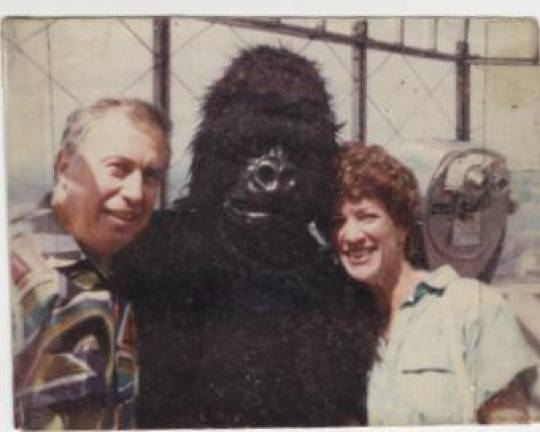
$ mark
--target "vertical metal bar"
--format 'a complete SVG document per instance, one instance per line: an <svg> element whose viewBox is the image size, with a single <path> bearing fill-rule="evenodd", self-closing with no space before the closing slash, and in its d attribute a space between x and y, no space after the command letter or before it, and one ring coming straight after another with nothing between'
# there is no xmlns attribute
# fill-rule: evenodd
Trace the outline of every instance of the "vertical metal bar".
<svg viewBox="0 0 540 432"><path fill-rule="evenodd" d="M167 117L170 117L170 19L166 17L157 17L153 19L153 63L154 67L153 74L153 101L156 106L160 108ZM160 208L164 208L167 200L167 186L165 180L161 188L160 203Z"/></svg>
<svg viewBox="0 0 540 432"><path fill-rule="evenodd" d="M398 45L402 47L404 46L405 34L405 18L400 18L399 21L399 38Z"/></svg>
<svg viewBox="0 0 540 432"><path fill-rule="evenodd" d="M352 46L352 66L353 86L351 134L353 139L365 144L367 140L367 46L366 42L368 37L368 23L364 19L356 22L353 28L353 34L357 43Z"/></svg>
<svg viewBox="0 0 540 432"><path fill-rule="evenodd" d="M56 140L55 129L55 107L54 92L52 80L52 50L50 32L50 20L48 20L46 30L45 30L47 49L47 60L48 82L48 89L50 116L50 130L51 146L53 158L53 169L54 167L54 156L59 148L59 144Z"/></svg>
<svg viewBox="0 0 540 432"><path fill-rule="evenodd" d="M534 55L535 63L538 64L540 63L539 58L540 60L540 33L539 26L537 21L533 22L533 23L535 31L535 39L536 45L534 49Z"/></svg>
<svg viewBox="0 0 540 432"><path fill-rule="evenodd" d="M465 18L464 22L463 35L463 41L467 43L469 42L470 24L470 18Z"/></svg>
<svg viewBox="0 0 540 432"><path fill-rule="evenodd" d="M437 18L433 18L433 42L432 47L433 51L437 51L438 47L438 35L439 23L439 19Z"/></svg>
<svg viewBox="0 0 540 432"><path fill-rule="evenodd" d="M470 141L470 65L468 61L469 49L468 43L464 41L457 42L457 49L458 59L456 63L456 139L462 141Z"/></svg>

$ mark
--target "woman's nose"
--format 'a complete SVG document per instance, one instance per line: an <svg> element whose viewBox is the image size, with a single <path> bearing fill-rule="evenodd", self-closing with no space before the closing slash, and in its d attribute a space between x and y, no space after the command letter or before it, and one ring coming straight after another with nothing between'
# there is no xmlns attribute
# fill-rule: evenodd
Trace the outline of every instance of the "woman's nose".
<svg viewBox="0 0 540 432"><path fill-rule="evenodd" d="M364 230L357 224L353 222L346 222L341 228L338 236L342 242L349 243L355 243L365 241L366 237Z"/></svg>

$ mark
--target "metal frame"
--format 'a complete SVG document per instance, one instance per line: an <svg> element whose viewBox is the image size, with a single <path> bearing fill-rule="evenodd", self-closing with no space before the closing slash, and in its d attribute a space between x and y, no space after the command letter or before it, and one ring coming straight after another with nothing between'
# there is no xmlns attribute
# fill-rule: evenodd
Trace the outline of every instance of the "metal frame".
<svg viewBox="0 0 540 432"><path fill-rule="evenodd" d="M155 105L163 111L164 115L168 118L170 117L170 19L166 17L153 18L153 62L154 66L153 73L153 100ZM161 208L165 207L167 200L167 192L166 181L162 181L159 204Z"/></svg>
<svg viewBox="0 0 540 432"><path fill-rule="evenodd" d="M365 40L368 34L368 23L364 20L360 20L355 23L353 30L354 37L361 43L352 46L353 88L358 97L353 99L352 108L352 118L357 120L352 122L352 135L353 139L363 143L367 141L367 50Z"/></svg>
<svg viewBox="0 0 540 432"><path fill-rule="evenodd" d="M470 55L468 44L469 28L469 18L465 18L462 41L458 42L456 54L451 54L438 51L437 42L438 21L435 17L434 34L434 43L432 49L423 49L406 45L404 40L405 30L405 18L400 18L400 24L398 42L394 43L373 39L368 36L366 18L360 18L353 31L353 35L348 35L326 31L326 19L321 19L321 25L311 28L283 23L280 18L226 17L198 17L198 19L213 23L250 29L284 35L328 42L350 46L353 51L353 85L357 93L357 98L353 99L352 116L353 139L363 142L367 141L367 87L367 50L371 49L400 54L427 59L453 62L456 66L456 140L468 140L470 136L470 77L471 65L487 65L522 66L539 65L539 47L537 43L534 57L528 58L506 57L493 57Z"/></svg>
<svg viewBox="0 0 540 432"><path fill-rule="evenodd" d="M458 42L457 45L458 59L456 62L456 139L462 141L469 141L470 137L470 102L471 82L470 78L471 72L471 66L467 59L469 51L469 44L466 42Z"/></svg>
<svg viewBox="0 0 540 432"><path fill-rule="evenodd" d="M339 33L327 31L325 25L310 28L283 23L279 18L209 17L196 17L198 19L210 22L232 26L248 28L261 31L266 31L274 33L353 46L365 44L366 48L408 55L436 60L443 60L456 62L462 60L458 54L450 54L441 52L436 49L424 49L405 45L402 38L397 44L378 40L367 37L360 42L356 37ZM468 55L466 61L473 64L514 65L539 65L538 45L535 56L530 58L508 57L484 57L476 55ZM405 34L402 29L401 34ZM367 17L358 18L367 19Z"/></svg>

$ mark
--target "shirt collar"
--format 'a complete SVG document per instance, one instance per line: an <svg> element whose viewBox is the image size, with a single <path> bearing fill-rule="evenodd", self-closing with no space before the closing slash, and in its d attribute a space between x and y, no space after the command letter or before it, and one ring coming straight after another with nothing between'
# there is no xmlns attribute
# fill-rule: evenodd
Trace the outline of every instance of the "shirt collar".
<svg viewBox="0 0 540 432"><path fill-rule="evenodd" d="M402 305L402 307L415 304L423 297L428 294L442 295L450 282L459 277L453 268L448 265L441 266L434 271L429 273L425 280L418 283L415 288L414 292L406 299Z"/></svg>
<svg viewBox="0 0 540 432"><path fill-rule="evenodd" d="M52 209L38 209L34 217L33 223L36 231L35 232L39 239L41 244L43 253L48 255L61 256L66 255L74 258L82 258L84 254L72 235L67 232L59 223Z"/></svg>
<svg viewBox="0 0 540 432"><path fill-rule="evenodd" d="M53 209L50 207L46 208L38 208L34 216L33 221L36 235L41 245L42 252L45 257L48 264L53 267L58 268L70 267L77 263L85 261L90 263L99 274L105 279L110 278L111 274L109 269L98 264L84 253L80 246L73 237L60 223Z"/></svg>
<svg viewBox="0 0 540 432"><path fill-rule="evenodd" d="M429 273L425 281L426 284L435 289L444 290L451 282L460 277L452 267L448 265L444 265Z"/></svg>
<svg viewBox="0 0 540 432"><path fill-rule="evenodd" d="M38 208L32 213L31 220L33 231L40 244L42 252L50 266L57 267L63 267L70 266L79 261L87 259L87 257L73 237L60 223L54 211L50 205L50 196L46 196L41 202Z"/></svg>

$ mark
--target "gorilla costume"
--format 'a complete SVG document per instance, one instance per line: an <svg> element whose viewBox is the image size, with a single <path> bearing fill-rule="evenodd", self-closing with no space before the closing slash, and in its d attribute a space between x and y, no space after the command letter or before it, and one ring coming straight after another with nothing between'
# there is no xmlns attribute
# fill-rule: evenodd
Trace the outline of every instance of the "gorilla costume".
<svg viewBox="0 0 540 432"><path fill-rule="evenodd" d="M174 211L157 213L147 234L124 257L119 276L125 294L133 300L138 323L141 377L137 419L140 428L327 426L365 423L365 375L372 362L381 321L369 293L349 283L334 261L322 233L328 234L332 210L332 184L337 126L323 82L314 63L283 48L260 46L243 51L209 90L202 109L202 120L191 146L193 154L189 195L177 202Z"/></svg>

